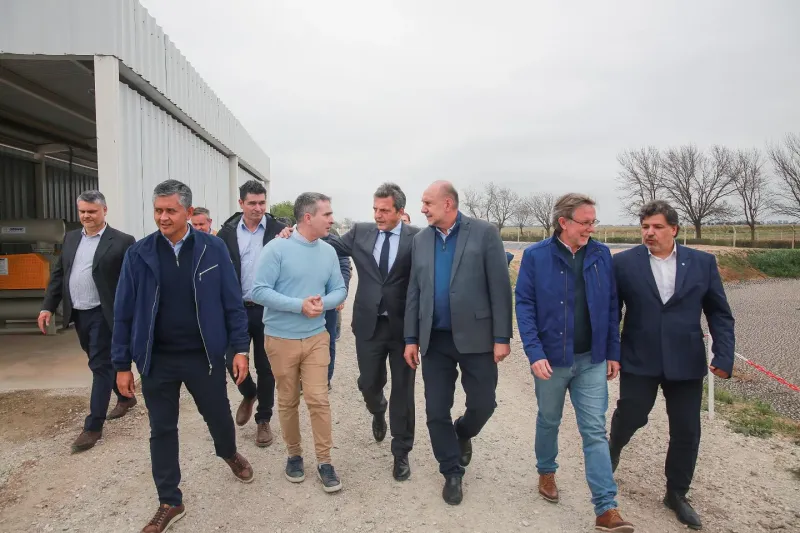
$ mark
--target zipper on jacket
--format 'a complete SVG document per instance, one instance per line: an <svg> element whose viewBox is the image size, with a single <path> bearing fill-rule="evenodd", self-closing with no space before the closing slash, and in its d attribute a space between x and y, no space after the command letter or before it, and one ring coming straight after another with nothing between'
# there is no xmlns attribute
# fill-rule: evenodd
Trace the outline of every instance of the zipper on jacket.
<svg viewBox="0 0 800 533"><path fill-rule="evenodd" d="M151 356L151 342L153 337L154 329L154 322L157 310L158 298L160 288L157 284L154 300L153 307L151 313L151 320L150 325L147 345L146 352L146 359L145 363L144 368L149 368L149 363Z"/></svg>
<svg viewBox="0 0 800 533"><path fill-rule="evenodd" d="M600 282L599 271L597 265L597 263L594 263L594 268L596 272L598 288L598 290L601 286Z"/></svg>
<svg viewBox="0 0 800 533"><path fill-rule="evenodd" d="M200 322L199 311L199 305L197 299L197 295L195 278L193 274L192 282L195 300L196 316L201 337L204 346L204 350L206 354L209 365L209 376L212 372L212 365L203 334L202 330L202 326ZM198 260L198 264L195 268L194 273L196 275L199 268L200 263L208 245L204 245L203 251L202 251Z"/></svg>
<svg viewBox="0 0 800 533"><path fill-rule="evenodd" d="M202 281L202 275L218 267L218 264L217 264L199 273L198 278L199 281Z"/></svg>
<svg viewBox="0 0 800 533"><path fill-rule="evenodd" d="M563 336L564 350L563 360L565 364L567 361L567 338L568 306L566 303L564 306L564 320L565 318L564 327L564 334ZM565 278L565 290L564 301L568 303L568 276L565 268L564 280Z"/></svg>

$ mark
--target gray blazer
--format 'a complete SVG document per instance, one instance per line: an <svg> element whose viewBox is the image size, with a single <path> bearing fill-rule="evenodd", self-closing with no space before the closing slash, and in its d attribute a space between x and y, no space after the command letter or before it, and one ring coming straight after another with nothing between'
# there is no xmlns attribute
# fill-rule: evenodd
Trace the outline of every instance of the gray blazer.
<svg viewBox="0 0 800 533"><path fill-rule="evenodd" d="M512 297L508 266L503 244L497 227L487 222L462 215L450 279L450 305L452 332L455 345L460 353L492 353L495 337L512 338ZM406 303L405 326L405 338L417 338L422 356L427 352L432 327L434 304L434 248L441 239L432 227L427 227L417 232L412 245L412 265Z"/></svg>
<svg viewBox="0 0 800 533"><path fill-rule="evenodd" d="M387 278L383 280L372 252L379 233L375 223L356 223L349 231L340 237L332 235L328 241L339 254L352 257L359 275L352 316L352 329L355 336L360 339L367 340L373 338L378 314L378 307L382 298L385 300L392 338L401 341L404 333L405 302L411 267L411 249L413 237L419 230L406 224L402 224L396 258Z"/></svg>

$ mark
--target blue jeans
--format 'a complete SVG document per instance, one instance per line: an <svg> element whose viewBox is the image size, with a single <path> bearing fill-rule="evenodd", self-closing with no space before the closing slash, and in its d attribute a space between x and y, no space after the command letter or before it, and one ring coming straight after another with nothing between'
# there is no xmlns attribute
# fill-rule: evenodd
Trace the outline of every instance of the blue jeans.
<svg viewBox="0 0 800 533"><path fill-rule="evenodd" d="M566 393L568 389L583 443L586 479L592 494L592 501L597 516L616 506L617 487L612 472L608 442L606 435L605 414L608 408L607 367L606 362L591 364L591 353L575 354L573 367L552 367L553 373L548 381L534 377L535 392L538 405L535 440L535 452L539 474L553 473L557 470L558 436Z"/></svg>
<svg viewBox="0 0 800 533"><path fill-rule="evenodd" d="M328 382L330 383L332 379L334 371L335 355L335 347L337 336L337 328L338 312L335 308L325 312L326 329L330 336L330 361L328 371Z"/></svg>

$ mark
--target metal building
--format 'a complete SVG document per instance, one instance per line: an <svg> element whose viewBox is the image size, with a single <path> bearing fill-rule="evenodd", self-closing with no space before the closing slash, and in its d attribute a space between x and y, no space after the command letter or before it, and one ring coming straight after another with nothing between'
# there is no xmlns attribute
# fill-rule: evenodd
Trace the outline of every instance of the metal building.
<svg viewBox="0 0 800 533"><path fill-rule="evenodd" d="M238 185L251 178L261 179L269 192L269 159L137 0L0 0L0 334L18 331L11 324L35 323L53 263L67 228L79 227L76 199L82 190L101 189L108 203L108 223L138 239L154 231L152 192L156 184L172 177L191 186L194 205L207 207L218 223L237 210Z"/></svg>
<svg viewBox="0 0 800 533"><path fill-rule="evenodd" d="M109 201L109 224L138 238L154 231L151 191L158 182L172 178L188 183L194 193L194 204L209 207L216 222L223 220L236 210L238 184L254 177L263 181L269 191L269 159L137 0L4 0L0 5L0 219L58 218L70 225L78 221L74 202L79 191L98 187Z"/></svg>

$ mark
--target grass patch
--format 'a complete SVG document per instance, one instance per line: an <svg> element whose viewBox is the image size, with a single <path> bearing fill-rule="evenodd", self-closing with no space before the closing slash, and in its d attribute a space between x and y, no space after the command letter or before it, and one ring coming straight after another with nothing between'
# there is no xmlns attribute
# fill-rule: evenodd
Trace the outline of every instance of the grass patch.
<svg viewBox="0 0 800 533"><path fill-rule="evenodd" d="M784 418L777 414L769 403L759 400L749 400L721 388L715 388L715 406L720 414L729 421L729 426L734 432L754 437L767 438L777 434L792 439L796 445L800 445L800 423ZM704 385L703 401L702 406L703 410L708 410L708 396L707 385Z"/></svg>
<svg viewBox="0 0 800 533"><path fill-rule="evenodd" d="M750 252L746 257L750 264L768 276L772 277L795 278L800 277L800 250L771 250L767 251Z"/></svg>

